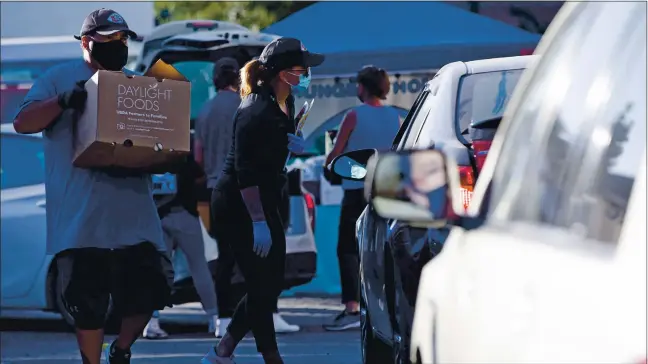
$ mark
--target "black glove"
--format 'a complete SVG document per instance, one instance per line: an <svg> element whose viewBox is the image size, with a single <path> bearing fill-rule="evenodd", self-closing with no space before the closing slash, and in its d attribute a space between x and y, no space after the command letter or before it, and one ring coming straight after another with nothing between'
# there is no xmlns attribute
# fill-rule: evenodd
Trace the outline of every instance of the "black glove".
<svg viewBox="0 0 648 364"><path fill-rule="evenodd" d="M82 112L85 108L87 97L87 92L85 89L85 81L81 81L76 83L75 87L71 90L61 94L58 97L58 103L61 108L65 110L70 109L76 110Z"/></svg>

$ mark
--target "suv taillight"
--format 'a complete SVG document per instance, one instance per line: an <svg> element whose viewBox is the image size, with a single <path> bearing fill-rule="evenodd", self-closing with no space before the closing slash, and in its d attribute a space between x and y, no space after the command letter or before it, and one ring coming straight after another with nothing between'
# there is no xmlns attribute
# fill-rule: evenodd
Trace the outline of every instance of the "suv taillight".
<svg viewBox="0 0 648 364"><path fill-rule="evenodd" d="M309 193L304 193L304 198L308 213L309 217L310 223L313 233L315 232L315 201L313 195Z"/></svg>
<svg viewBox="0 0 648 364"><path fill-rule="evenodd" d="M470 166L459 166L458 169L459 170L461 194L464 209L468 208L472 195L475 183L473 168Z"/></svg>

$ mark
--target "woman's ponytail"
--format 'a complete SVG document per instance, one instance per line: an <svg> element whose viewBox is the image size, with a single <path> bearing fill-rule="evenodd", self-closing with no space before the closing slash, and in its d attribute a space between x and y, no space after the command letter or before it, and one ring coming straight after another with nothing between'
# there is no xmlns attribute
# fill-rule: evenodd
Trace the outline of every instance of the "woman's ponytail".
<svg viewBox="0 0 648 364"><path fill-rule="evenodd" d="M373 66L369 65L363 67L359 72L357 78L357 82L364 86L366 93L370 96L382 99L384 100L389 92L391 87L391 84L386 70Z"/></svg>
<svg viewBox="0 0 648 364"><path fill-rule="evenodd" d="M244 67L240 71L240 79L241 83L240 92L241 97L244 97L252 93L253 89L258 85L261 80L263 71L263 65L257 60L252 60L247 62Z"/></svg>
<svg viewBox="0 0 648 364"><path fill-rule="evenodd" d="M389 79L389 76L386 71L387 70L381 69L379 71L381 77L379 82L381 93L378 97L384 100L387 96L391 88L391 83Z"/></svg>

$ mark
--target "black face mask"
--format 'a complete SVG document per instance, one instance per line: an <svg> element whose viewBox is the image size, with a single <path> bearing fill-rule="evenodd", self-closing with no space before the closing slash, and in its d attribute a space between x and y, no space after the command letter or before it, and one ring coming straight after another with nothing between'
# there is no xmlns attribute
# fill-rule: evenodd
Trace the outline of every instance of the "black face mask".
<svg viewBox="0 0 648 364"><path fill-rule="evenodd" d="M93 42L90 52L90 56L106 70L115 71L121 71L126 64L128 59L128 46L120 40L114 40L107 42Z"/></svg>

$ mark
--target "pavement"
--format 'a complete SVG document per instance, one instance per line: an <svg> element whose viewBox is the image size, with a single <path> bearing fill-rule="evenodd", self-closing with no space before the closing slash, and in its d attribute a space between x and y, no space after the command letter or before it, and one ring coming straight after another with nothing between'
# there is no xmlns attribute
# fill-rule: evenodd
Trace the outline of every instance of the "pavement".
<svg viewBox="0 0 648 364"><path fill-rule="evenodd" d="M284 355L286 364L360 364L360 335L358 330L343 332L326 332L322 328L325 319L343 309L337 297L292 297L279 299L280 312L289 323L301 325L302 329L299 333L278 335L280 352ZM58 314L28 311L13 311L3 310L0 316L0 364L27 363L67 364L80 362L75 336L63 322ZM206 333L207 327L203 311L198 303L192 303L164 310L161 314L161 324L170 334L170 338L165 340L138 340L133 349L133 364L140 363L178 364L199 363L200 358L217 340ZM239 346L236 353L236 364L260 364L264 362L256 351L253 337L246 337ZM105 341L110 342L115 336L108 335Z"/></svg>

